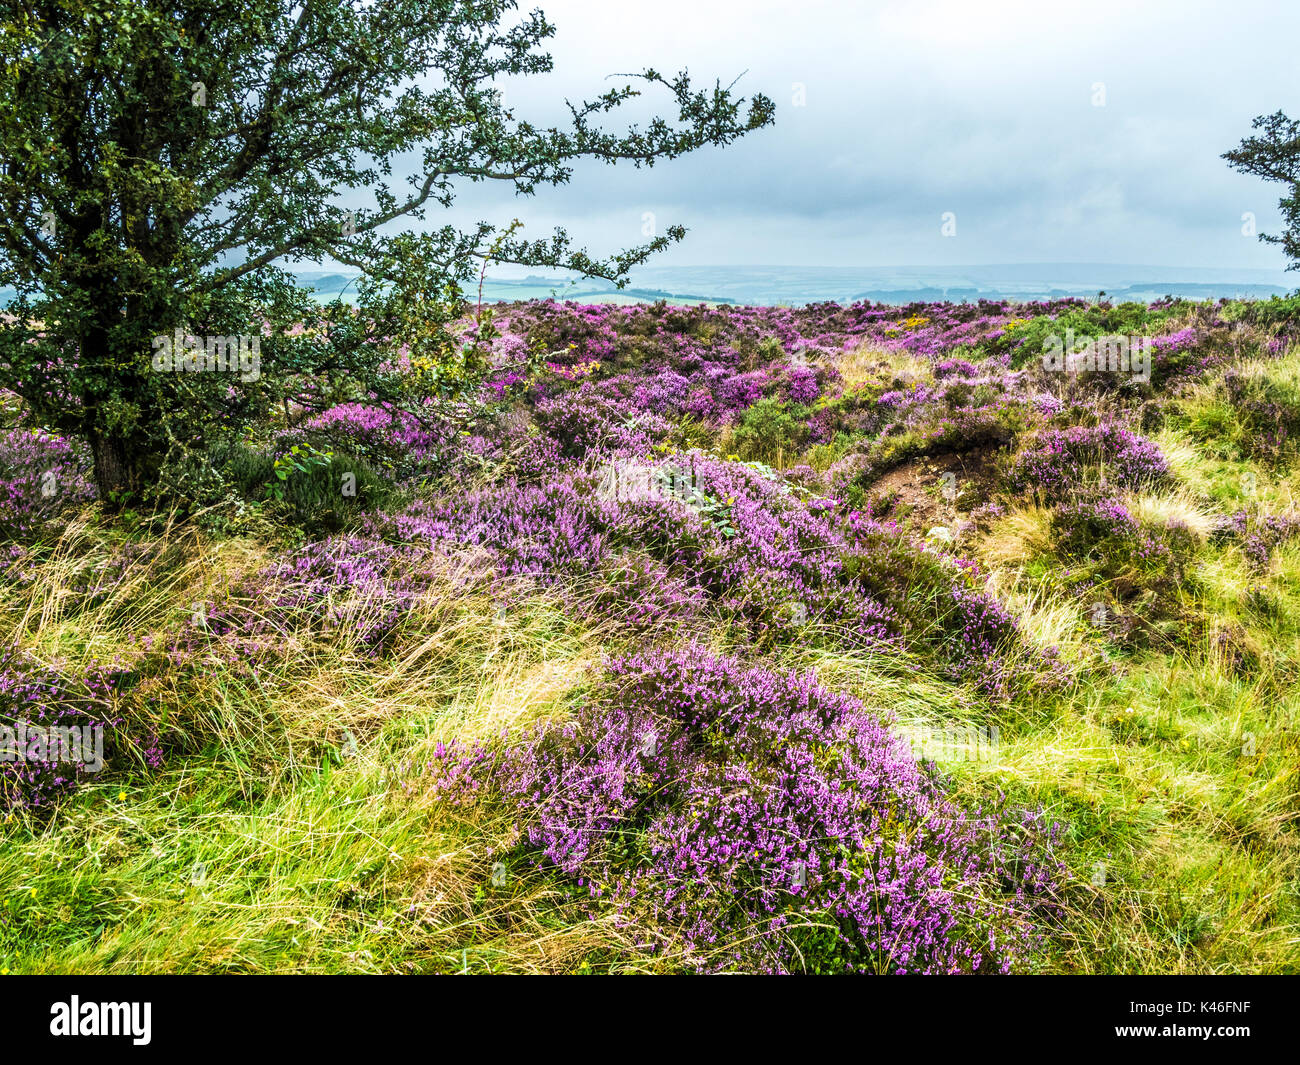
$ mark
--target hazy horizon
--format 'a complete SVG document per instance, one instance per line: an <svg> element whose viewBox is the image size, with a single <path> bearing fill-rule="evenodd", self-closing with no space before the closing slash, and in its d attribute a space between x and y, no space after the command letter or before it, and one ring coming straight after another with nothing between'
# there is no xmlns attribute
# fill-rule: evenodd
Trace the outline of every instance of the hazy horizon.
<svg viewBox="0 0 1300 1065"><path fill-rule="evenodd" d="M1116 302L1150 302L1166 296L1197 299L1280 297L1300 287L1300 278L1278 270L1160 266L1132 264L1024 263L889 267L803 266L791 264L745 265L649 265L633 269L627 287L617 291L610 282L536 269L489 270L482 287L483 298L494 302L554 297L587 302L667 300L681 302L709 301L751 305L797 305L830 301L845 303L864 301L900 304L938 299L949 300L1006 299L1026 302L1069 297L1093 298L1103 291ZM323 299L334 293L349 294L357 274L343 270L303 270L298 280L315 288Z"/></svg>

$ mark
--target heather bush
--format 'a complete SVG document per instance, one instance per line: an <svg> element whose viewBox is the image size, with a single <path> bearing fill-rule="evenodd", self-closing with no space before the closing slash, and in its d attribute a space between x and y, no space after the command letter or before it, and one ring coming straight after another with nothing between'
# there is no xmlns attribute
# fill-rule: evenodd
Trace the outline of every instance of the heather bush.
<svg viewBox="0 0 1300 1065"><path fill-rule="evenodd" d="M532 432L515 441L506 453L506 460L514 477L522 483L539 484L557 475L565 463L559 445L555 439L540 432Z"/></svg>
<svg viewBox="0 0 1300 1065"><path fill-rule="evenodd" d="M1254 569L1266 570L1274 548L1300 534L1300 516L1294 513L1276 514L1264 512L1254 512L1243 509L1223 517L1219 522L1214 534L1215 540L1231 540L1239 543L1243 552Z"/></svg>
<svg viewBox="0 0 1300 1065"><path fill-rule="evenodd" d="M284 656L288 639L306 631L329 634L376 656L389 649L413 605L428 587L428 570L410 550L363 536L341 536L307 544L257 572L245 576L217 601L197 605L188 624L174 639L170 652L174 664L180 667L209 655L238 670L256 669L262 661Z"/></svg>
<svg viewBox="0 0 1300 1065"><path fill-rule="evenodd" d="M617 618L622 632L634 636L668 627L679 639L708 609L707 598L700 588L673 574L669 567L645 552L633 550L623 550L605 555L597 565L591 581L576 588L562 597L573 604L579 616Z"/></svg>
<svg viewBox="0 0 1300 1065"><path fill-rule="evenodd" d="M839 375L831 371L823 370L820 375L817 370L805 365L792 367L788 372L786 386L787 397L791 403L802 405L812 404L820 398L824 387L823 379L828 384Z"/></svg>
<svg viewBox="0 0 1300 1065"><path fill-rule="evenodd" d="M590 453L614 451L642 454L664 439L671 430L671 423L651 412L638 411L629 404L600 394L590 383L585 383L575 390L562 396L543 400L537 404L535 415L539 426L555 439L565 458L581 458Z"/></svg>
<svg viewBox="0 0 1300 1065"><path fill-rule="evenodd" d="M1149 646L1154 636L1177 643L1194 638L1194 633L1204 627L1204 621L1184 605L1184 593L1195 587L1200 541L1190 528L1178 522L1140 521L1122 501L1097 494L1063 503L1052 510L1050 529L1056 559L1051 571L1054 580L1087 603L1090 620L1114 639L1133 647Z"/></svg>
<svg viewBox="0 0 1300 1065"><path fill-rule="evenodd" d="M1124 570L1140 571L1155 581L1180 582L1195 557L1197 542L1190 530L1177 524L1163 525L1139 522L1121 501L1101 497L1068 502L1053 509L1052 528L1058 550L1069 559L1093 563L1094 574L1113 576Z"/></svg>
<svg viewBox="0 0 1300 1065"><path fill-rule="evenodd" d="M0 433L0 536L23 543L38 539L48 531L55 520L68 509L78 507L95 498L95 491L89 475L90 463L83 449L58 436L38 431L11 429Z"/></svg>
<svg viewBox="0 0 1300 1065"><path fill-rule="evenodd" d="M104 769L103 761L126 741L119 735L123 722L115 710L115 697L128 677L122 670L92 665L82 673L70 675L39 663L28 653L12 646L0 650L0 813L17 810L46 815L84 781ZM64 751L49 730L74 727L83 730L81 751ZM102 740L87 743L91 729L98 730ZM152 764L157 764L155 750L146 751Z"/></svg>
<svg viewBox="0 0 1300 1065"><path fill-rule="evenodd" d="M690 379L671 369L664 369L648 380L634 385L633 400L637 408L661 415L679 413L684 405L691 383Z"/></svg>
<svg viewBox="0 0 1300 1065"><path fill-rule="evenodd" d="M1011 460L1005 469L1005 482L1012 491L1026 491L1058 496L1080 485L1100 483L1116 491L1132 490L1169 482L1171 475L1169 468L1156 443L1111 422L1094 426L1077 425L1067 429L1050 429L1031 438Z"/></svg>
<svg viewBox="0 0 1300 1065"><path fill-rule="evenodd" d="M1243 456L1271 463L1279 463L1294 456L1300 433L1300 374L1274 375L1267 372L1244 375L1230 370L1223 375L1222 384L1227 404L1232 413L1233 423L1232 442Z"/></svg>
<svg viewBox="0 0 1300 1065"><path fill-rule="evenodd" d="M1063 870L1046 851L1057 834L1038 812L1006 809L964 810L946 797L941 779L913 760L907 745L854 699L822 689L812 676L772 672L690 647L616 658L570 722L545 725L500 748L440 746L430 767L436 794L451 803L500 805L521 825L526 853L584 888L595 911L612 913L645 952L665 954L688 969L708 971L910 973L1006 972L1031 963L1036 937L1055 914Z"/></svg>
<svg viewBox="0 0 1300 1065"><path fill-rule="evenodd" d="M557 303L553 301L537 301L528 305L530 313L526 328L529 347L561 354L551 356L562 365L571 365L592 361L600 361L611 356L615 347L615 332L610 323L620 309Z"/></svg>
<svg viewBox="0 0 1300 1065"><path fill-rule="evenodd" d="M589 572L608 551L607 538L596 519L591 498L579 490L579 473L574 472L536 484L508 481L459 496L416 505L396 514L375 516L366 528L377 535L440 553L469 549L493 560L502 576L526 576L551 580L563 574L580 575Z"/></svg>
<svg viewBox="0 0 1300 1065"><path fill-rule="evenodd" d="M364 460L369 468L387 471L399 479L415 474L434 472L445 462L452 447L451 437L446 430L436 432L422 424L412 413L376 404L346 403L337 405L310 417L279 435L278 443L281 448L294 443L309 442L320 450L331 449Z"/></svg>

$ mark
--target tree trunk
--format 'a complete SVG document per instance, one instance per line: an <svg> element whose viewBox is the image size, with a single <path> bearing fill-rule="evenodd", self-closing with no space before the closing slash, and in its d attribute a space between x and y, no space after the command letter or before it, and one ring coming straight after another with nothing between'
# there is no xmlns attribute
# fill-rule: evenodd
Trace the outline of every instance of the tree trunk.
<svg viewBox="0 0 1300 1065"><path fill-rule="evenodd" d="M126 501L126 497L138 495L141 487L140 467L134 461L126 440L120 437L91 432L89 440L93 458L95 482L100 500L110 509L116 509Z"/></svg>

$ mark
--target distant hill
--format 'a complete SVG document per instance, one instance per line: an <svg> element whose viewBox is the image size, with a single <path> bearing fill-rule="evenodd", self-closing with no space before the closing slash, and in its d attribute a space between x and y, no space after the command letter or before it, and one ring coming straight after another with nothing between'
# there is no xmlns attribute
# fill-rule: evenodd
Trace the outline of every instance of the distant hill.
<svg viewBox="0 0 1300 1065"><path fill-rule="evenodd" d="M1112 264L1053 264L1047 263L946 267L857 268L774 266L648 267L633 271L630 287L620 290L604 280L549 278L534 273L517 279L488 277L482 294L488 301L556 298L590 303L667 301L671 302L794 306L827 301L846 303L866 300L889 304L932 301L1045 300L1071 297L1094 298L1103 290L1112 301L1148 302L1166 296L1194 299L1263 298L1290 293L1296 287L1283 271L1227 270ZM312 283L319 292L338 291L325 287L326 279L338 275L326 275Z"/></svg>
<svg viewBox="0 0 1300 1065"><path fill-rule="evenodd" d="M894 305L929 301L1049 300L1073 297L1093 299L1103 290L1112 302L1149 302L1168 296L1197 300L1229 298L1265 299L1296 291L1295 277L1280 271L1104 264L1057 264L1048 263L937 267L857 268L784 266L645 267L633 272L630 286L621 290L603 279L550 278L533 273L521 278L487 277L482 296L490 302L555 298L586 303L644 303L662 300L672 303L772 306L801 306L809 303L870 301ZM300 286L313 289L318 299L355 298L357 275L338 271L314 271L295 274ZM0 288L0 307L9 303L15 292Z"/></svg>

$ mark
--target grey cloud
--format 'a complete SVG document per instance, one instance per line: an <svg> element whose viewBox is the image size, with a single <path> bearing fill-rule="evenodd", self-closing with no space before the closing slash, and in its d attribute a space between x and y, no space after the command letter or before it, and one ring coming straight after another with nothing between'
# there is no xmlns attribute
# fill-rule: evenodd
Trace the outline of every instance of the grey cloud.
<svg viewBox="0 0 1300 1065"><path fill-rule="evenodd" d="M541 2L558 31L553 75L509 90L512 107L536 119L559 118L558 100L590 96L611 85L605 75L649 65L728 80L747 68L740 89L767 91L778 104L777 124L726 150L709 150L647 171L580 165L571 184L522 201L500 187L465 189L456 217L524 219L532 229L561 223L604 250L638 241L643 212L692 227L692 236L665 261L845 264L907 253L954 261L1095 260L1280 267L1276 250L1239 238L1240 214L1253 210L1262 230L1274 223L1279 190L1230 171L1218 156L1247 133L1254 114L1296 106L1292 64L1284 51L1300 27L1300 10L1255 0L1131 5L1104 0L1083 4L929 2L895 3L687 3L682 0L624 0L617 18L588 0ZM958 213L959 238L940 242L937 230L944 210ZM806 106L791 106L795 82L806 90ZM1097 83L1105 84L1105 106L1094 106Z"/></svg>

